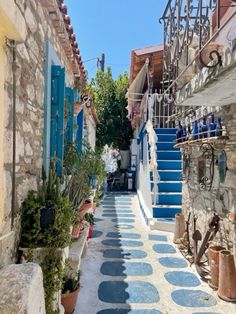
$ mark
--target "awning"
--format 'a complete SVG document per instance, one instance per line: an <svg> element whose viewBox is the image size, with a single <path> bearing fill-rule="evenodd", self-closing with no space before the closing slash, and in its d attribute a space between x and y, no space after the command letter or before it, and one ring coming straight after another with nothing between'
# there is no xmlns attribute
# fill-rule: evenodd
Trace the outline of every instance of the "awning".
<svg viewBox="0 0 236 314"><path fill-rule="evenodd" d="M138 111L141 104L142 99L144 95L143 91L144 85L148 76L148 68L149 60L147 59L145 63L141 69L136 77L131 84L126 94L126 98L128 98L128 105L126 109L128 110L128 115L131 119L132 117L133 110Z"/></svg>

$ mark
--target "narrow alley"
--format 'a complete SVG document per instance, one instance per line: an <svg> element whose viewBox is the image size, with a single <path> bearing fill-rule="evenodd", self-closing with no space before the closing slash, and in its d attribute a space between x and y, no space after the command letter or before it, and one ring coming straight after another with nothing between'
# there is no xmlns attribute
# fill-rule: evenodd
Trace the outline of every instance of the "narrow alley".
<svg viewBox="0 0 236 314"><path fill-rule="evenodd" d="M89 245L81 266L81 287L76 306L75 314L129 314L177 314L181 313L192 314L213 314L234 313L235 305L221 301L208 285L201 281L195 270L194 266L190 266L172 242L173 234L159 231L151 231L146 225L139 209L135 194L115 194L111 193L106 195L97 211L93 236L89 241Z"/></svg>

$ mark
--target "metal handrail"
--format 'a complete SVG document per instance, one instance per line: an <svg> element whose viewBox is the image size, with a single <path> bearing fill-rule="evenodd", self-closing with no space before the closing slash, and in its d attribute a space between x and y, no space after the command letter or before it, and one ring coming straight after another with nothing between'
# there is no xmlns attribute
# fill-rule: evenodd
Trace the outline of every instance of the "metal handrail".
<svg viewBox="0 0 236 314"><path fill-rule="evenodd" d="M204 7L201 0L197 2L198 7L193 8L198 10L196 16L191 17L189 12L191 11L190 6L193 0L186 0L186 5L185 9L187 12L185 16L186 26L184 31L183 36L187 36L186 38L187 42L182 41L182 46L176 47L171 60L166 60L168 64L164 65L164 74L168 67L175 64L172 62L177 62L175 68L178 68L179 59L185 49L187 49L186 54L186 66L180 74L171 72L171 69L168 68L168 75L172 75L168 77L169 81L169 86L165 88L163 86L163 93L165 94L170 93L177 83L198 58L199 58L201 62L201 55L203 51L213 40L231 19L235 16L236 12L235 12L220 26L220 10L223 6L220 6L220 0L217 0L217 4L215 8L217 8L217 13L216 20L218 29L211 35L209 32L210 38L206 41L201 38L201 33L202 27L207 20L208 33L210 30L210 21L207 17L202 15L202 9L204 8L209 13L208 11L214 9L211 2L208 7ZM178 8L177 4L180 5L179 0L169 0L164 11L163 15L161 19L164 20L164 40L167 45L171 39L171 46L169 46L169 50L166 52L164 48L164 60L168 57L168 53L170 54L174 44L174 40L176 40L176 45L180 44L180 32L181 26L179 20L185 19L183 18L181 10L177 12L179 13L178 19L175 13ZM199 43L198 52L189 63L188 56L188 50L190 45L189 38L189 31L192 37L200 31L199 38ZM192 30L189 29L189 26L187 22L189 19L198 19L200 22L196 25L196 20ZM221 64L221 59L218 53L219 52L215 52L217 57L217 64ZM168 9L172 8L172 10L168 17L167 15ZM166 34L168 27L171 28L170 34ZM171 23L178 28L172 29L173 25ZM211 51L210 56L213 60L212 52ZM231 7L236 7L232 2ZM203 64L204 67L208 65ZM172 6L171 5L172 2L174 2ZM178 76L175 78L175 74ZM164 82L164 76L163 79Z"/></svg>

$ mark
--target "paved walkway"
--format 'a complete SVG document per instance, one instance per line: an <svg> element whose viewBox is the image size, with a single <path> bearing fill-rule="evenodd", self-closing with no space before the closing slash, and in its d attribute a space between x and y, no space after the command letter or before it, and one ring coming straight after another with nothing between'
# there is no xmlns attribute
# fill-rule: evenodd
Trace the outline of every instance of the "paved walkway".
<svg viewBox="0 0 236 314"><path fill-rule="evenodd" d="M89 244L86 256L82 259L81 272L81 288L77 302L75 314L161 314L178 314L182 313L191 314L230 314L236 313L236 305L224 302L218 298L216 293L200 280L193 266L191 268L172 243L172 234L168 233L149 230L137 208L134 195L107 194L96 214L96 224L93 238L89 240Z"/></svg>

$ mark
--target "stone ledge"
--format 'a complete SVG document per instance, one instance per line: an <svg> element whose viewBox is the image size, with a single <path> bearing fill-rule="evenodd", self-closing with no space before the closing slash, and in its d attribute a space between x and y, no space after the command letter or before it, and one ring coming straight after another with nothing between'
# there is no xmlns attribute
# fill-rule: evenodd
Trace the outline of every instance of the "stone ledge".
<svg viewBox="0 0 236 314"><path fill-rule="evenodd" d="M45 303L44 298L43 279L42 270L37 264L31 263L26 264L14 264L6 266L0 271L0 314L45 314Z"/></svg>
<svg viewBox="0 0 236 314"><path fill-rule="evenodd" d="M40 264L42 262L43 254L50 248L44 247L40 247L36 248L33 248L32 251L32 258L34 263ZM57 252L59 254L57 255L62 257L63 263L68 258L69 254L69 246L68 246L64 248L59 248L55 249ZM24 255L25 261L23 259L22 263L27 262L27 257L30 250L31 252L31 249L27 248L19 247L19 251L22 251Z"/></svg>
<svg viewBox="0 0 236 314"><path fill-rule="evenodd" d="M80 269L81 259L84 254L85 254L87 247L87 239L89 227L88 225L84 225L84 229L78 240L74 241L73 242L69 250L69 259L71 267L76 271Z"/></svg>

